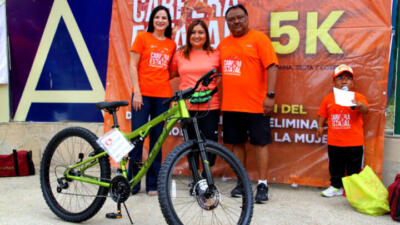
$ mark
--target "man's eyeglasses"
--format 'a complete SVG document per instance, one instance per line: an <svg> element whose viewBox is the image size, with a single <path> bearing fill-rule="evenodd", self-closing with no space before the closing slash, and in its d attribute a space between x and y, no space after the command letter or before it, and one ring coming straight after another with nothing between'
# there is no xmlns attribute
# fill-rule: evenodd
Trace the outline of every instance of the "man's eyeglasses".
<svg viewBox="0 0 400 225"><path fill-rule="evenodd" d="M342 75L338 76L334 79L337 80L353 80L353 77L351 76L345 75Z"/></svg>
<svg viewBox="0 0 400 225"><path fill-rule="evenodd" d="M246 15L237 15L239 16L232 17L228 17L227 20L228 23L232 23L236 21L234 20L237 20L241 22L245 20L246 19Z"/></svg>

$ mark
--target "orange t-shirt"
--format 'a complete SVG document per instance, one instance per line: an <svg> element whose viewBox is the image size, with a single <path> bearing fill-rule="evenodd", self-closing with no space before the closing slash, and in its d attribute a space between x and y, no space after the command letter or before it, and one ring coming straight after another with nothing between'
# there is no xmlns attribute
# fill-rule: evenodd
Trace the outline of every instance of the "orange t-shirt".
<svg viewBox="0 0 400 225"><path fill-rule="evenodd" d="M251 29L248 33L242 37L236 38L231 35L222 40L218 47L221 56L222 84L223 88L222 104L221 109L224 111L229 111L253 113L263 113L263 102L266 96L267 84L266 68L272 64L278 65L278 60L270 40L264 33Z"/></svg>
<svg viewBox="0 0 400 225"><path fill-rule="evenodd" d="M155 37L149 32L139 32L136 37L131 49L131 51L141 54L141 56L138 65L138 75L140 91L143 96L156 97L171 97L172 93L171 86L169 82L169 73L168 69L172 56L175 52L176 46L175 42L167 37L165 40L160 40Z"/></svg>
<svg viewBox="0 0 400 225"><path fill-rule="evenodd" d="M216 50L212 52L207 53L207 51L196 51L192 50L190 53L190 59L185 58L182 50L175 52L171 66L172 71L177 71L180 77L179 89L184 90L191 87L194 87L196 83L200 77L208 72L213 69L219 70L220 65L219 56L219 51ZM213 96L209 102L201 104L196 104L192 105L189 103L187 103L189 110L195 110L199 111L210 110L215 110L220 108L220 102L218 92L213 95ZM214 89L217 85L217 79L214 79L207 87L203 87L200 83L198 90L203 90Z"/></svg>
<svg viewBox="0 0 400 225"><path fill-rule="evenodd" d="M328 120L328 139L327 141L328 145L338 146L342 147L351 146L360 146L364 145L363 120L363 116L356 107L354 110L349 107L342 106L335 104L335 98L333 92L325 96L320 106L318 113L318 115ZM362 102L368 106L368 103L366 99L361 93L355 92L355 100Z"/></svg>

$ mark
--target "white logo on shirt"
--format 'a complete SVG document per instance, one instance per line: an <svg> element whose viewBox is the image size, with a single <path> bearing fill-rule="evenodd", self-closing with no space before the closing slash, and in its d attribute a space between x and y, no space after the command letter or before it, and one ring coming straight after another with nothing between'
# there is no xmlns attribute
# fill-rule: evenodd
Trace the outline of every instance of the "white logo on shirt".
<svg viewBox="0 0 400 225"><path fill-rule="evenodd" d="M233 75L240 76L241 74L241 70L242 62L241 60L231 59L225 59L224 62L223 69L223 73L227 75Z"/></svg>
<svg viewBox="0 0 400 225"><path fill-rule="evenodd" d="M149 65L150 67L165 68L168 66L169 56L167 54L155 52L151 52L150 55Z"/></svg>
<svg viewBox="0 0 400 225"><path fill-rule="evenodd" d="M351 129L350 118L350 114L348 113L346 114L332 114L331 117L332 128L335 129Z"/></svg>

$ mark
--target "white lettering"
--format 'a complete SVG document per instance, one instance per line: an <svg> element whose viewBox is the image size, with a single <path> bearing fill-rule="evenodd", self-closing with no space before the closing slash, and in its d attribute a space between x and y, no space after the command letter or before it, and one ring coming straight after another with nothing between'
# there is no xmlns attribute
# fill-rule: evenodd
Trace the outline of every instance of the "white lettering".
<svg viewBox="0 0 400 225"><path fill-rule="evenodd" d="M226 37L230 35L230 31L226 21L224 23L224 37Z"/></svg>
<svg viewBox="0 0 400 225"><path fill-rule="evenodd" d="M289 120L291 119L286 119L286 126L285 127L289 128L290 127L297 128L296 125L296 120L295 119Z"/></svg>
<svg viewBox="0 0 400 225"><path fill-rule="evenodd" d="M318 128L318 124L317 120L313 120L309 129L314 129Z"/></svg>
<svg viewBox="0 0 400 225"><path fill-rule="evenodd" d="M219 36L219 32L218 21L217 21L214 20L209 22L208 28L211 41L212 43L212 39L214 41L213 44L210 45L214 48L216 48L217 47L220 41Z"/></svg>
<svg viewBox="0 0 400 225"><path fill-rule="evenodd" d="M274 141L277 142L286 142L290 143L291 141L291 139L288 133L284 133L281 139L279 138L278 133L275 132L274 135Z"/></svg>
<svg viewBox="0 0 400 225"><path fill-rule="evenodd" d="M144 16L144 12L142 11L140 11L139 17L138 15L139 11L138 13L138 0L134 0L133 3L133 18L134 22L138 23L143 22ZM141 0L141 3L145 3L145 0Z"/></svg>
<svg viewBox="0 0 400 225"><path fill-rule="evenodd" d="M169 14L170 12L171 19L174 18L174 5L173 7L174 0L169 0L168 4L167 1L168 0L162 0L162 5L168 8L169 10Z"/></svg>
<svg viewBox="0 0 400 225"><path fill-rule="evenodd" d="M146 22L149 22L150 17L152 9L158 6L158 0L149 0L147 11Z"/></svg>
<svg viewBox="0 0 400 225"><path fill-rule="evenodd" d="M193 10L192 13L192 18L195 19L199 19L204 18L205 14L204 16L204 13L197 13L196 10ZM203 2L203 0L199 0L202 2Z"/></svg>
<svg viewBox="0 0 400 225"><path fill-rule="evenodd" d="M305 139L304 134L301 134L295 133L295 143L300 143L298 142L303 143L305 142Z"/></svg>
<svg viewBox="0 0 400 225"><path fill-rule="evenodd" d="M214 16L219 17L221 17L221 4L219 0L208 0L207 3L210 7L211 6L215 5L216 10L215 10L216 12L215 13L216 15Z"/></svg>
<svg viewBox="0 0 400 225"><path fill-rule="evenodd" d="M238 4L238 0L232 0L232 4L230 6L229 2L230 4L230 0L225 0L224 7L223 15L225 16L226 12L228 8L234 5L237 5Z"/></svg>
<svg viewBox="0 0 400 225"><path fill-rule="evenodd" d="M132 32L132 36L131 45L132 46L135 39L137 35L138 31L144 30L144 26L142 25L137 25L133 26Z"/></svg>
<svg viewBox="0 0 400 225"><path fill-rule="evenodd" d="M176 14L176 19L179 20L181 18L182 14L182 9L184 6L184 1L182 0L177 0L176 5L177 3L176 9L177 13Z"/></svg>
<svg viewBox="0 0 400 225"><path fill-rule="evenodd" d="M309 127L309 120L301 120L301 123L300 121L301 124L300 126L303 130L303 128L308 129Z"/></svg>
<svg viewBox="0 0 400 225"><path fill-rule="evenodd" d="M183 26L178 30L177 31L175 35L175 42L177 45L178 46L182 46L186 44L186 31L185 26ZM183 41L181 42L180 43L180 38Z"/></svg>

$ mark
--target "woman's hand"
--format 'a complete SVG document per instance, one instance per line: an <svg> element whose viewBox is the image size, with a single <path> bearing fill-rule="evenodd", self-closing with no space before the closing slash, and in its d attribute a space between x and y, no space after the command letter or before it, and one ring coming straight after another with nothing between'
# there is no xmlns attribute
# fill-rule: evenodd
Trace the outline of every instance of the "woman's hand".
<svg viewBox="0 0 400 225"><path fill-rule="evenodd" d="M134 93L133 100L132 104L135 111L137 111L141 110L143 103L143 101L141 93L140 92L138 93Z"/></svg>

